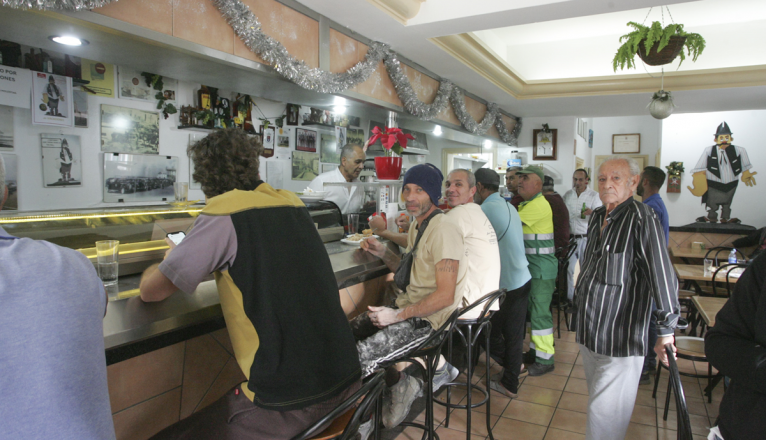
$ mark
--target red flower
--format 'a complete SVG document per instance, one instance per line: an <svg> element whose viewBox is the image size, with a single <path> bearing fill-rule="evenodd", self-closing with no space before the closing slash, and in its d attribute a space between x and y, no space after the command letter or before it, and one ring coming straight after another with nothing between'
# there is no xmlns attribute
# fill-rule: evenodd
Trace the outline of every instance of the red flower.
<svg viewBox="0 0 766 440"><path fill-rule="evenodd" d="M372 135L369 141L370 145L374 143L379 139L380 139L383 146L388 150L394 150L397 154L401 154L401 149L406 149L408 140L415 139L413 135L403 133L401 129L393 127L387 127L383 130L376 126L371 131ZM399 149L395 148L399 145Z"/></svg>

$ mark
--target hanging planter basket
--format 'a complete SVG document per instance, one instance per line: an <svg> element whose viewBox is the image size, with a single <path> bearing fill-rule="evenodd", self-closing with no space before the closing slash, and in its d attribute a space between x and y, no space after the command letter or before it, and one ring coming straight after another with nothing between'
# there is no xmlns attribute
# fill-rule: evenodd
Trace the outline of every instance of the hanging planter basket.
<svg viewBox="0 0 766 440"><path fill-rule="evenodd" d="M637 53L642 60L647 64L653 66L665 65L671 63L679 54L683 50L686 39L686 37L680 36L672 36L666 46L657 53L657 49L660 43L659 41L652 46L650 52L646 53L644 42L642 41L638 49Z"/></svg>

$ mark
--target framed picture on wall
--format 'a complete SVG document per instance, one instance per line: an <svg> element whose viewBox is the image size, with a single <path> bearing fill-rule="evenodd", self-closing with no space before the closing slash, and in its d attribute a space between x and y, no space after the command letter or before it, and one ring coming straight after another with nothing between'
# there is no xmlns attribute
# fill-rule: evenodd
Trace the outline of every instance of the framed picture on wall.
<svg viewBox="0 0 766 440"><path fill-rule="evenodd" d="M44 186L47 188L55 188L81 185L82 173L81 143L80 136L75 135L50 134L41 133L42 162Z"/></svg>
<svg viewBox="0 0 766 440"><path fill-rule="evenodd" d="M612 151L613 154L636 154L640 153L640 134L613 134Z"/></svg>
<svg viewBox="0 0 766 440"><path fill-rule="evenodd" d="M533 160L557 160L557 129L550 129L548 133L542 130L544 129L533 129Z"/></svg>
<svg viewBox="0 0 766 440"><path fill-rule="evenodd" d="M313 130L309 130L301 128L296 128L296 150L301 151L312 152L316 152L316 142L317 132Z"/></svg>

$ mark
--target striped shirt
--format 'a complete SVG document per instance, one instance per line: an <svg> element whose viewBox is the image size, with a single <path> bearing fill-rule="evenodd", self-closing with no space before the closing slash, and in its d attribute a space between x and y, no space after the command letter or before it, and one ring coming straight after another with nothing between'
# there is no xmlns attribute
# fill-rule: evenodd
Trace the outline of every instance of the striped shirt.
<svg viewBox="0 0 766 440"><path fill-rule="evenodd" d="M711 156L713 149L708 147L705 153L702 154L695 167L691 172L693 174L702 171L706 171L706 179L724 184L736 181L737 177L734 173L728 157L724 150L718 149L717 153L719 166L720 178L716 176L707 169L708 159ZM737 156L740 156L742 169L743 172L751 169L752 165L749 160L748 154L744 148L733 145L726 148L734 148Z"/></svg>
<svg viewBox="0 0 766 440"><path fill-rule="evenodd" d="M577 235L583 235L588 233L588 222L591 217L587 215L585 219L581 218L583 203L589 209L594 210L602 205L598 192L590 188L586 188L579 196L574 188L566 192L563 198L569 212L570 230L570 234Z"/></svg>
<svg viewBox="0 0 766 440"><path fill-rule="evenodd" d="M677 289L678 282L668 254L661 225L652 208L629 198L607 215L605 206L595 210L589 225L587 246L581 264L581 272L575 289L573 322L577 342L594 352L611 357L642 356L646 353L645 340L650 320L653 299L657 306L658 336L673 335L679 316L679 307ZM606 216L608 226L600 230Z"/></svg>

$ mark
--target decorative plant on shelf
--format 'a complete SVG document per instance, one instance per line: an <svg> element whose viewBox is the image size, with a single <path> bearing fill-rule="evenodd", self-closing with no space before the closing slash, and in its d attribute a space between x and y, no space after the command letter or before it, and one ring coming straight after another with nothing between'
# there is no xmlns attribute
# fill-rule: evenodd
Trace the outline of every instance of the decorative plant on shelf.
<svg viewBox="0 0 766 440"><path fill-rule="evenodd" d="M376 126L371 131L373 135L370 138L368 144L371 145L380 139L386 151L386 156L390 156L392 152L401 155L403 150L406 149L408 140L414 140L415 138L410 134L403 133L401 129L393 127L387 127L383 130Z"/></svg>
<svg viewBox="0 0 766 440"><path fill-rule="evenodd" d="M695 33L688 33L684 31L684 25L672 23L665 27L659 22L655 21L649 27L635 22L626 23L635 30L620 37L620 42L624 42L613 59L613 69L635 68L634 58L637 53L645 63L651 65L661 65L670 63L680 54L681 64L687 56L682 49L686 48L688 55L692 56L692 60L696 61L699 55L704 51L706 43L703 37Z"/></svg>
<svg viewBox="0 0 766 440"><path fill-rule="evenodd" d="M204 126L213 125L211 124L215 119L215 114L209 109L203 109L193 113L197 121L197 125Z"/></svg>
<svg viewBox="0 0 766 440"><path fill-rule="evenodd" d="M650 114L656 119L665 119L673 113L675 106L673 102L673 98L670 92L662 90L657 91L659 92L655 92L649 105Z"/></svg>
<svg viewBox="0 0 766 440"><path fill-rule="evenodd" d="M166 103L167 99L168 99L163 92L164 85L162 76L146 72L142 72L141 74L145 79L147 86L151 86L156 92L155 97L158 101L156 108L161 110L165 120L170 116L168 115L177 113L177 110L173 104Z"/></svg>

